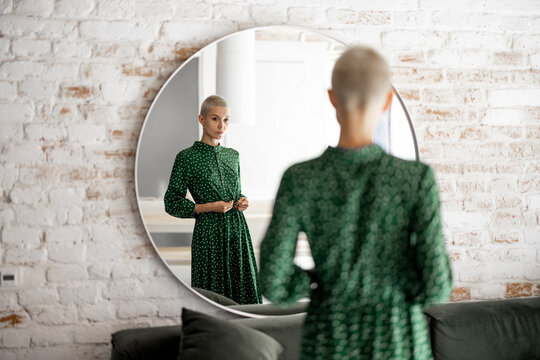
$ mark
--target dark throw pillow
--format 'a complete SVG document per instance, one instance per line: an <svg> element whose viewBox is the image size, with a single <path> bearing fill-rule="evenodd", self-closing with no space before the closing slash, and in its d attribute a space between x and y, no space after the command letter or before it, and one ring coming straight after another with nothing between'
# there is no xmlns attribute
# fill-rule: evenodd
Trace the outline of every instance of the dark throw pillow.
<svg viewBox="0 0 540 360"><path fill-rule="evenodd" d="M227 360L231 359L240 360L277 360L283 349L282 345L272 337L246 326L226 320L218 319L206 314L184 308L182 308L182 334L178 360Z"/></svg>

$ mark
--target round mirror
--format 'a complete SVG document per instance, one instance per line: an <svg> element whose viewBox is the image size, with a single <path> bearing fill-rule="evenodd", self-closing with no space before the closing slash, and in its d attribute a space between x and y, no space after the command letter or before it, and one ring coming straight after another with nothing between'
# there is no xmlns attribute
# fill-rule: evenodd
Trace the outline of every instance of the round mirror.
<svg viewBox="0 0 540 360"><path fill-rule="evenodd" d="M168 79L154 100L143 124L136 155L135 177L139 208L147 232L158 254L175 276L197 294L231 311L244 314L274 315L304 311L309 299L304 299L288 310L273 306L264 298L256 296L250 302L245 297L234 299L225 295L222 284L210 288L200 280L200 276L214 276L213 272L227 272L230 260L214 259L225 250L211 251L197 244L197 251L192 248L196 218L173 216L165 210L165 195L173 182L179 182L176 171L180 171L179 153L187 148L210 149L208 154L217 154L211 165L226 172L233 165L223 154L237 154L238 169L231 173L239 175L236 185L249 202L249 207L241 212L246 224L244 240L249 242L241 249L226 249L235 263L243 261L252 273L239 275L244 279L233 285L238 288L253 286L253 277L257 270L259 255L259 247L271 218L274 199L283 172L291 164L318 156L330 145L336 146L339 135L339 127L327 93L335 60L349 46L345 43L313 31L295 26L265 26L237 32L211 43L186 60ZM395 96L390 108L383 116L374 134L374 141L390 154L407 159L418 159L418 151L414 132L409 116L399 95L394 88ZM219 142L221 150L232 148L237 152L219 151L211 145L201 142L203 131L199 118L201 102L214 93L228 100L228 129ZM307 238L301 234L298 239L295 263L308 269L313 266ZM198 203L190 192L190 182L186 180L186 193L176 195ZM223 248L225 245L214 239L211 246ZM201 263L201 254L205 254L208 263ZM203 231L196 239L209 235ZM203 181L212 181L210 176Z"/></svg>

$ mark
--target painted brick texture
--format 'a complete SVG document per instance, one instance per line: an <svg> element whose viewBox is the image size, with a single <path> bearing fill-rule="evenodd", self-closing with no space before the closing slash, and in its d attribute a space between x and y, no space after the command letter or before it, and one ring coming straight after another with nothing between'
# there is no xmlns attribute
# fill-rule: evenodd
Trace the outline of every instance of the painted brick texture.
<svg viewBox="0 0 540 360"><path fill-rule="evenodd" d="M0 359L107 359L110 352L110 333L123 328L178 324L181 305L231 318L200 300L180 285L162 264L148 240L138 212L133 178L136 145L143 120L158 90L177 67L197 50L223 35L254 26L279 24L302 25L352 43L366 43L382 51L393 67L393 81L410 111L417 133L422 160L435 166L442 199L446 240L456 282L452 301L540 295L540 8L537 0L486 1L402 0L354 1L295 0L207 1L0 0L0 251L1 267L20 267L21 283L17 291L0 290Z"/></svg>

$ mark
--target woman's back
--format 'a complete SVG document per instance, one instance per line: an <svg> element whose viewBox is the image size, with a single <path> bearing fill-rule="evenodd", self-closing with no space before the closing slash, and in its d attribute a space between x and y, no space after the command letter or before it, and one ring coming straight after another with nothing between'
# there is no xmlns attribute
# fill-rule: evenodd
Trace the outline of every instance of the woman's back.
<svg viewBox="0 0 540 360"><path fill-rule="evenodd" d="M322 155L314 159L293 165L284 173L276 199L273 217L261 246L260 279L263 295L277 303L286 304L306 296L312 297L305 323L301 359L431 359L429 339L421 308L428 304L447 300L451 291L451 270L443 239L438 190L432 168L424 163L399 159L386 153L375 143L355 149L328 147ZM310 274L296 266L293 261L299 231L307 233L316 269ZM314 280L317 286L313 291L310 286Z"/></svg>

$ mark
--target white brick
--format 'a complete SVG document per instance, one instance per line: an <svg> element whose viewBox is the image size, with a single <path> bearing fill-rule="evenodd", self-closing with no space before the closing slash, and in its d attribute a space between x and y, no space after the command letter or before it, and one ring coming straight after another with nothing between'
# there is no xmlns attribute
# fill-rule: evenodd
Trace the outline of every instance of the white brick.
<svg viewBox="0 0 540 360"><path fill-rule="evenodd" d="M112 41L104 40L95 44L95 51L94 55L97 57L110 58L116 58L120 59L131 58L137 56L137 50L135 45L121 40L117 41ZM151 43L154 43L153 39L148 41ZM93 119L89 118L86 120L91 121L95 119Z"/></svg>
<svg viewBox="0 0 540 360"><path fill-rule="evenodd" d="M16 39L12 41L12 50L14 55L22 57L39 57L49 55L51 51L51 42L47 40L23 39Z"/></svg>
<svg viewBox="0 0 540 360"><path fill-rule="evenodd" d="M237 25L229 21L224 22L220 21L212 21L206 24L198 21L188 20L190 21L176 21L167 22L162 25L161 31L163 36L161 40L173 40L181 43L197 45L206 45L210 42L218 39L222 37L238 30Z"/></svg>
<svg viewBox="0 0 540 360"><path fill-rule="evenodd" d="M174 299L175 300L160 300L158 303L158 316L161 317L173 318L177 318L180 316L181 312L180 313L181 308L179 306L178 300Z"/></svg>
<svg viewBox="0 0 540 360"><path fill-rule="evenodd" d="M483 264L459 265L459 267L456 263L456 268L459 273L459 280L463 282L479 282L489 280L491 272L489 267Z"/></svg>
<svg viewBox="0 0 540 360"><path fill-rule="evenodd" d="M45 287L47 282L46 275L46 271L49 265L43 264L39 264L41 265L36 265L20 267L21 278L20 279L20 286L24 288L36 288Z"/></svg>
<svg viewBox="0 0 540 360"><path fill-rule="evenodd" d="M99 262L95 262L88 266L88 273L92 279L109 279L110 277L110 273L111 271L108 263Z"/></svg>
<svg viewBox="0 0 540 360"><path fill-rule="evenodd" d="M24 306L39 305L50 305L58 303L58 296L57 292L54 288L40 287L41 288L36 288L22 289L19 293L19 303Z"/></svg>
<svg viewBox="0 0 540 360"><path fill-rule="evenodd" d="M10 39L2 38L0 38L0 53L7 57L8 55L11 56L10 46L11 42Z"/></svg>
<svg viewBox="0 0 540 360"><path fill-rule="evenodd" d="M0 24L0 32L4 34L4 36L21 37L32 37L52 39L73 39L78 37L77 26L77 22L74 20L70 21L63 19L52 19L33 17L9 16L4 16Z"/></svg>
<svg viewBox="0 0 540 360"><path fill-rule="evenodd" d="M123 249L119 243L119 238L110 238L108 239L102 239L103 242L95 243L97 242L88 242L87 247L87 261L114 261L123 257L124 256Z"/></svg>
<svg viewBox="0 0 540 360"><path fill-rule="evenodd" d="M539 69L540 67L540 53L535 53L537 54L533 54L529 55L529 60L532 68L537 69Z"/></svg>
<svg viewBox="0 0 540 360"><path fill-rule="evenodd" d="M530 244L539 245L540 243L540 230L539 228L535 229L531 228L527 228L525 231L525 242L526 242Z"/></svg>
<svg viewBox="0 0 540 360"><path fill-rule="evenodd" d="M431 63L444 66L449 66L463 68L461 67L476 68L483 68L489 63L490 53L485 51L473 50L457 50L444 48L446 49L429 50L427 53L428 63Z"/></svg>
<svg viewBox="0 0 540 360"><path fill-rule="evenodd" d="M489 101L491 105L500 107L509 106L540 106L540 89L533 89L509 89L493 90L489 92Z"/></svg>
<svg viewBox="0 0 540 360"><path fill-rule="evenodd" d="M496 283L480 283L474 285L471 289L471 297L475 299L490 299L503 298L506 292L506 288L504 284Z"/></svg>
<svg viewBox="0 0 540 360"><path fill-rule="evenodd" d="M528 265L524 265L524 271L525 277L526 279L535 281L540 280L540 264L526 264ZM532 253L534 255L535 255L533 251Z"/></svg>
<svg viewBox="0 0 540 360"><path fill-rule="evenodd" d="M80 149L76 147L71 145L60 145L51 147L49 150L47 157L50 163L57 164L80 164L82 160L83 153L82 144Z"/></svg>
<svg viewBox="0 0 540 360"><path fill-rule="evenodd" d="M32 320L40 324L49 325L56 325L73 324L77 322L78 318L76 308L73 306L69 306L47 305L45 306L39 305L28 307Z"/></svg>
<svg viewBox="0 0 540 360"><path fill-rule="evenodd" d="M13 209L8 208L6 209L0 209L0 224L4 225L10 223L15 217Z"/></svg>
<svg viewBox="0 0 540 360"><path fill-rule="evenodd" d="M416 10L418 9L416 0L380 0L375 2L351 1L348 2L348 6L355 9L368 10ZM314 3L310 1L309 3Z"/></svg>
<svg viewBox="0 0 540 360"><path fill-rule="evenodd" d="M27 165L40 163L44 162L45 158L42 147L36 144L29 144L27 145L7 145L4 149L1 155L2 160L14 163L23 164Z"/></svg>
<svg viewBox="0 0 540 360"><path fill-rule="evenodd" d="M199 2L179 2L173 5L175 6L174 13L174 19L176 20L180 19L195 20L208 20L212 18L212 5L207 3Z"/></svg>
<svg viewBox="0 0 540 360"><path fill-rule="evenodd" d="M0 99L2 100L6 100L10 101L14 100L17 96L17 85L15 82L5 81L0 81ZM0 109L8 106L17 105L21 105L19 104L0 104ZM3 112L3 115L1 121L5 121L4 117L6 116Z"/></svg>
<svg viewBox="0 0 540 360"><path fill-rule="evenodd" d="M449 35L449 39L448 43L450 47L462 49L480 49L499 50L510 49L512 40L511 38L501 34L485 32L474 32L470 31L468 32L451 32Z"/></svg>
<svg viewBox="0 0 540 360"><path fill-rule="evenodd" d="M99 18L108 19L117 19L124 20L131 19L135 14L135 1L97 1L98 16Z"/></svg>
<svg viewBox="0 0 540 360"><path fill-rule="evenodd" d="M28 347L30 344L30 335L27 329L7 329L0 329L0 335L1 341L0 343L2 347L13 348Z"/></svg>
<svg viewBox="0 0 540 360"><path fill-rule="evenodd" d="M4 190L8 190L12 188L15 183L17 182L19 173L19 169L12 164L3 164L0 168L0 183Z"/></svg>
<svg viewBox="0 0 540 360"><path fill-rule="evenodd" d="M9 194L10 200L15 204L24 204L34 206L41 205L45 204L46 195L42 189L35 187L15 187Z"/></svg>
<svg viewBox="0 0 540 360"><path fill-rule="evenodd" d="M251 16L251 20L256 23L264 23L281 24L287 22L287 9L273 5L256 5L254 4L250 6Z"/></svg>
<svg viewBox="0 0 540 360"><path fill-rule="evenodd" d="M478 11L488 11L488 6L485 2L479 1L461 0L457 0L450 3L448 2L437 0L420 0L420 8L425 9L434 9L455 10Z"/></svg>
<svg viewBox="0 0 540 360"><path fill-rule="evenodd" d="M156 305L147 301L135 301L126 303L120 305L118 311L118 318L123 319L136 318L144 316L152 316L156 315L157 311Z"/></svg>
<svg viewBox="0 0 540 360"><path fill-rule="evenodd" d="M0 140L5 143L9 141L19 141L23 139L24 133L22 125L18 124L0 124Z"/></svg>
<svg viewBox="0 0 540 360"><path fill-rule="evenodd" d="M36 100L49 100L57 96L58 92L58 87L56 83L50 81L46 81L24 80L26 81L21 81L19 87L21 97L22 96L35 99Z"/></svg>
<svg viewBox="0 0 540 360"><path fill-rule="evenodd" d="M86 75L84 76L92 81L101 81L105 82L109 81L123 77L122 71L122 67L120 64L108 63L99 63L97 64L87 64L82 67L82 72Z"/></svg>
<svg viewBox="0 0 540 360"><path fill-rule="evenodd" d="M67 226L63 227L56 227L52 229L46 231L46 242L48 243L52 242L61 243L77 243L81 242L82 238L82 230L80 227L72 226Z"/></svg>
<svg viewBox="0 0 540 360"><path fill-rule="evenodd" d="M86 21L82 21L79 26L80 36L83 38L87 38L99 40L144 40L155 39L158 35L160 24L154 23L147 24L140 22L137 23L125 21L115 21L113 22L97 20L88 20Z"/></svg>
<svg viewBox="0 0 540 360"><path fill-rule="evenodd" d="M92 44L88 42L84 42L80 40L74 41L65 40L61 40L53 44L53 54L58 58L81 58L86 59L92 57Z"/></svg>
<svg viewBox="0 0 540 360"><path fill-rule="evenodd" d="M121 82L108 83L104 83L101 88L101 93L103 100L110 103L114 103L131 102L139 99L143 99L145 94L148 90L148 85L142 82L133 80L128 82L125 81Z"/></svg>
<svg viewBox="0 0 540 360"><path fill-rule="evenodd" d="M518 125L524 114L523 109L505 108L491 108L487 110L485 117L481 119L481 125L493 125L497 126L514 125Z"/></svg>
<svg viewBox="0 0 540 360"><path fill-rule="evenodd" d="M174 12L174 3L160 2L139 2L139 1L135 3L135 13L136 17L141 17L147 20L152 19L158 21L171 20L173 16Z"/></svg>
<svg viewBox="0 0 540 360"><path fill-rule="evenodd" d="M58 288L59 298L60 296L60 302L67 305L72 304L93 304L97 303L100 297L101 288L98 284L92 283L79 286L63 286Z"/></svg>
<svg viewBox="0 0 540 360"><path fill-rule="evenodd" d="M79 311L79 315L81 319L86 319L91 322L100 322L112 320L115 318L114 311L114 307L111 303L107 302L105 303L101 302L96 304L81 304ZM176 301L176 305L178 306L178 301Z"/></svg>
<svg viewBox="0 0 540 360"><path fill-rule="evenodd" d="M3 291L1 292L0 293L0 311L2 311L6 310L10 308L14 308L18 303L17 299L17 295L15 291L7 292L8 291Z"/></svg>
<svg viewBox="0 0 540 360"><path fill-rule="evenodd" d="M80 207L72 206L73 207L68 207L67 222L64 224L69 225L77 225L82 223L82 219L83 213L82 209Z"/></svg>
<svg viewBox="0 0 540 360"><path fill-rule="evenodd" d="M42 248L35 249L25 248L10 248L6 250L5 257L5 263L11 265L33 265L45 262L46 256L46 250Z"/></svg>
<svg viewBox="0 0 540 360"><path fill-rule="evenodd" d="M62 344L67 344L72 343L74 339L72 326L38 326L32 330L32 345L43 346L48 346Z"/></svg>
<svg viewBox="0 0 540 360"><path fill-rule="evenodd" d="M87 275L86 268L82 265L53 265L48 268L47 275L47 279L52 282L62 282L78 280L83 280L87 279Z"/></svg>
<svg viewBox="0 0 540 360"><path fill-rule="evenodd" d="M11 122L12 123L21 123L28 122L32 121L33 115L33 109L32 104L28 103L12 103L8 104L4 103L0 103L0 113L2 114L1 121L5 123Z"/></svg>
<svg viewBox="0 0 540 360"><path fill-rule="evenodd" d="M95 10L95 1L91 0L57 0L55 8L55 17L76 18L86 18L90 16Z"/></svg>
<svg viewBox="0 0 540 360"><path fill-rule="evenodd" d="M154 278L150 278L149 281L142 282L140 286L143 292L147 297L165 298L171 298L178 297L179 293L178 289L180 285L176 279L168 278L158 279Z"/></svg>
<svg viewBox="0 0 540 360"><path fill-rule="evenodd" d="M78 65L71 63L62 63L56 62L54 63L38 62L22 60L7 61L0 65L0 75L4 78L16 80L24 80L28 78L35 78L41 80L47 80L56 81L62 79L75 79L78 75Z"/></svg>
<svg viewBox="0 0 540 360"><path fill-rule="evenodd" d="M18 15L25 15L38 16L49 17L53 13L54 7L54 0L18 0L14 1L13 8L13 12Z"/></svg>
<svg viewBox="0 0 540 360"><path fill-rule="evenodd" d="M129 281L116 281L109 284L108 288L103 290L103 297L106 299L128 299L139 298L143 294L140 287L139 283L131 280Z"/></svg>
<svg viewBox="0 0 540 360"><path fill-rule="evenodd" d="M54 243L47 246L48 252L48 258L54 262L65 263L77 263L82 262L85 258L86 244L82 243L73 244L67 243Z"/></svg>
<svg viewBox="0 0 540 360"><path fill-rule="evenodd" d="M521 264L503 263L503 264L500 263L496 264L490 265L492 277L493 280L514 280L523 279L524 275L523 267Z"/></svg>
<svg viewBox="0 0 540 360"><path fill-rule="evenodd" d="M72 187L64 188L56 187L58 188L53 188L49 190L49 197L51 204L55 204L62 205L68 204L72 205L81 204L85 196L85 192L84 188L74 188Z"/></svg>
<svg viewBox="0 0 540 360"><path fill-rule="evenodd" d="M80 344L97 343L110 343L112 330L111 325L107 324L83 324L77 327L74 332L75 342Z"/></svg>
<svg viewBox="0 0 540 360"><path fill-rule="evenodd" d="M20 246L26 245L32 247L38 247L41 242L42 232L39 228L35 228L26 226L17 226L9 227L3 227L2 234L2 243L5 244Z"/></svg>
<svg viewBox="0 0 540 360"><path fill-rule="evenodd" d="M441 33L424 31L425 32L408 30L395 30L382 33L382 44L384 47L397 48L439 48L443 46L445 42L445 35Z"/></svg>
<svg viewBox="0 0 540 360"><path fill-rule="evenodd" d="M26 124L25 129L26 137L31 140L46 141L56 141L60 142L66 140L66 132L65 128L57 126L50 126L39 124Z"/></svg>
<svg viewBox="0 0 540 360"><path fill-rule="evenodd" d="M68 132L69 140L86 144L89 144L103 142L106 138L107 131L105 125L81 124L74 124L68 127Z"/></svg>
<svg viewBox="0 0 540 360"><path fill-rule="evenodd" d="M302 6L295 6L287 8L288 20L288 24L314 24L321 23L325 19L324 14L324 9L318 7L308 6L310 7Z"/></svg>
<svg viewBox="0 0 540 360"><path fill-rule="evenodd" d="M19 223L26 224L49 225L53 225L56 215L54 209L46 208L21 208L17 213L17 220Z"/></svg>
<svg viewBox="0 0 540 360"><path fill-rule="evenodd" d="M243 22L249 20L249 8L243 5L223 4L218 4L213 6L213 12L212 10L213 19L219 20L232 21Z"/></svg>

